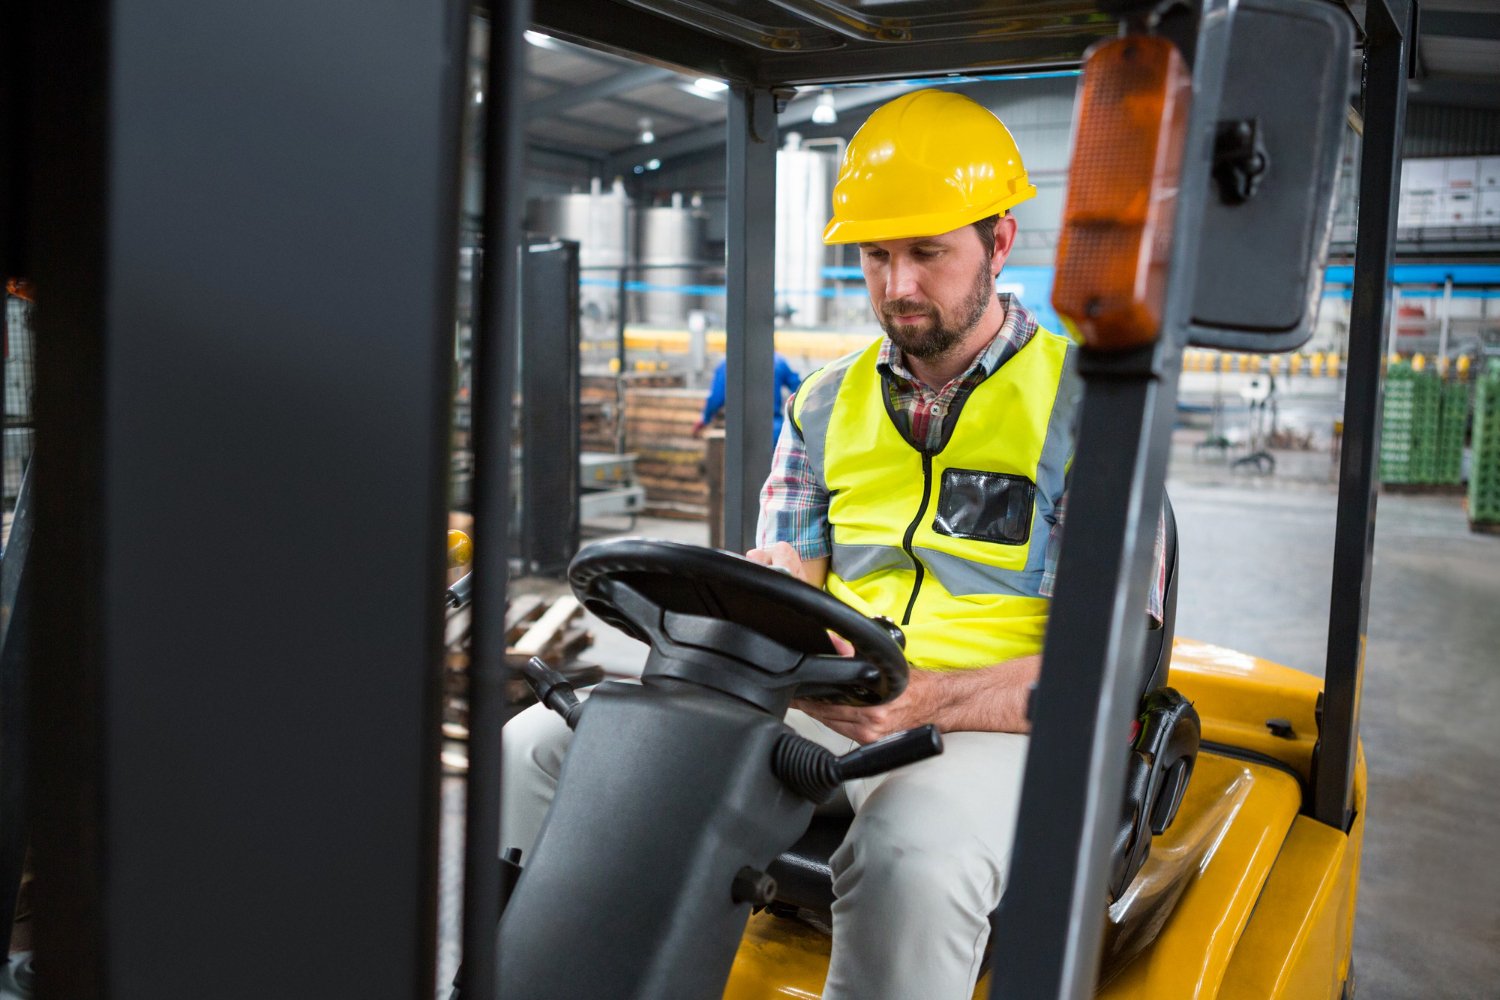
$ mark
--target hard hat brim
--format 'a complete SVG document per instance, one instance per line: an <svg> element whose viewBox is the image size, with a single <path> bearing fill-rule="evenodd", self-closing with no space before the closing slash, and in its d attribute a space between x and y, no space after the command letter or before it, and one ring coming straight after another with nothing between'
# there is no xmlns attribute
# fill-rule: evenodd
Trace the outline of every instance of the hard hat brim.
<svg viewBox="0 0 1500 1000"><path fill-rule="evenodd" d="M1036 187L1028 182L1021 189L980 210L971 209L962 213L947 212L868 220L851 220L834 217L825 228L822 238L825 245L877 242L939 235L956 230L990 216L1000 214L1036 195Z"/></svg>

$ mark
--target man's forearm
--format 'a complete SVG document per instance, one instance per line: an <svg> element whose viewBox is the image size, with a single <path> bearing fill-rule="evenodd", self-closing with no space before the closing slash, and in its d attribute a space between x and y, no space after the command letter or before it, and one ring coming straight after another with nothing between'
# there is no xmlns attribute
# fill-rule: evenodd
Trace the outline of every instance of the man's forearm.
<svg viewBox="0 0 1500 1000"><path fill-rule="evenodd" d="M982 668L928 672L941 687L943 693L936 721L942 731L1030 732L1027 710L1030 690L1039 676L1041 656L1033 655Z"/></svg>

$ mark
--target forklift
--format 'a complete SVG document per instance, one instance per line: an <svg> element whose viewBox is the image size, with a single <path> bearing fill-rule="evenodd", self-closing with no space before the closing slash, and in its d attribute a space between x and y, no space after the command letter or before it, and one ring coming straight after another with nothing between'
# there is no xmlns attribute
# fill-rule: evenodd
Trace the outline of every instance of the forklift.
<svg viewBox="0 0 1500 1000"><path fill-rule="evenodd" d="M31 6L19 33L44 53L81 45L85 56L69 79L25 77L30 58L7 64L3 97L37 96L18 154L0 165L6 274L35 276L39 297L38 441L16 574L5 553L6 658L24 640L28 711L4 697L5 757L7 831L28 830L36 865L35 996L263 996L273 955L279 996L431 995L435 935L438 707L433 670L441 627L444 334L452 309L452 197L467 10L359 12L367 31L345 34L339 11L275 2L276 12L211 24L186 3L144 9L118 2L107 20ZM1323 0L864 3L817 0L541 0L490 6L485 245L515 246L525 29L729 81L727 546L750 547L758 480L769 459L776 114L794 87L1082 68L1054 304L1080 348L1084 393L1064 543L1032 722L1010 885L992 920L992 955L976 997L1353 997L1352 935L1366 797L1358 719L1374 517L1383 329L1414 3L1372 0L1361 11ZM642 686L603 686L581 705L542 663L530 667L537 694L579 729L552 818L520 874L496 862L506 551L483 525L507 523L515 260L488 254L476 351L475 621L464 871L463 998L819 996L828 945L817 907L826 900L828 832L812 807L839 782L941 752L936 733L917 729L834 760L787 739L779 717L794 694L872 704L898 696L906 680L898 630L729 553L629 539L586 548L569 570L575 593L605 619L653 647ZM1327 248L1339 144L1347 122L1361 132L1360 200L1328 657L1323 679L1235 652L1148 629L1143 615L1183 349L1292 351L1310 337ZM268 331L257 365L326 373L347 361L355 319L386 333L335 398L312 393L307 378L268 402L233 380L227 393L146 362L183 351L224 377L242 371L201 346L248 335L238 316L276 310L244 297L269 270L298 325ZM205 566L193 645L150 628L190 564L168 539L209 496L230 506L236 533ZM295 165L243 143L218 156L222 120L188 115L159 130L189 66L226 116L301 144ZM345 452L330 472L310 449L267 450L291 412L321 415ZM228 196L215 224L238 239L227 259L183 257L172 236L221 245L191 214ZM325 101L286 102L257 59L280 54ZM308 497L343 505L334 540L294 519ZM197 324L139 289L167 265ZM385 414L395 387L417 388L415 430ZM182 459L226 432L242 465ZM351 318L318 302L355 303L374 286L401 289ZM331 552L353 558L343 589L316 585ZM633 790L611 788L602 758L641 775ZM262 252L311 216L319 236ZM1357 47L1365 67L1351 108L1346 70ZM340 105L383 111L330 130ZM314 71L328 59L375 94ZM828 629L852 641L854 657L833 657ZM103 95L90 114L64 115L72 99ZM2 874L20 876L12 835Z"/></svg>

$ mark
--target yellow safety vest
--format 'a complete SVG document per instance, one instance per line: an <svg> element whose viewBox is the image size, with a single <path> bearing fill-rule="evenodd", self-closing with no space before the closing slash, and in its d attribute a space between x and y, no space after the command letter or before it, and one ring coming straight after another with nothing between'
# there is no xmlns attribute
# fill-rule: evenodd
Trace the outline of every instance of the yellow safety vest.
<svg viewBox="0 0 1500 1000"><path fill-rule="evenodd" d="M1039 329L1027 344L968 394L945 442L932 454L913 447L895 426L877 365L881 341L812 375L797 395L792 414L807 446L808 460L829 494L830 565L827 591L868 615L882 615L900 624L907 637L906 656L913 665L941 669L979 667L1041 651L1049 604L1040 592L1048 542L1072 453L1073 421L1079 398L1069 339Z"/></svg>

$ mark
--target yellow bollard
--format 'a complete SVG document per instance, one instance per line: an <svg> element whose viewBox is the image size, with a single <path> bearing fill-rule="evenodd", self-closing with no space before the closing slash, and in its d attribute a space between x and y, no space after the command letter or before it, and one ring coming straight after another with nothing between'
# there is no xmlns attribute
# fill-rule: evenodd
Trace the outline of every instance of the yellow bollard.
<svg viewBox="0 0 1500 1000"><path fill-rule="evenodd" d="M1289 374L1295 376L1300 374L1302 368L1305 360L1304 356L1300 354L1293 354L1289 359Z"/></svg>
<svg viewBox="0 0 1500 1000"><path fill-rule="evenodd" d="M1424 354L1417 353L1413 355L1411 368L1415 372L1421 372L1425 370L1426 364L1426 360Z"/></svg>
<svg viewBox="0 0 1500 1000"><path fill-rule="evenodd" d="M1328 376L1336 378L1339 374L1340 356L1333 352L1329 352L1327 364L1328 366Z"/></svg>
<svg viewBox="0 0 1500 1000"><path fill-rule="evenodd" d="M1274 355L1267 359L1268 362L1269 374L1275 376L1280 374L1282 357Z"/></svg>
<svg viewBox="0 0 1500 1000"><path fill-rule="evenodd" d="M1457 362L1457 373L1460 380L1468 377L1471 362L1469 355L1461 355Z"/></svg>
<svg viewBox="0 0 1500 1000"><path fill-rule="evenodd" d="M1232 371L1233 357L1227 353L1220 356L1220 371L1227 373Z"/></svg>
<svg viewBox="0 0 1500 1000"><path fill-rule="evenodd" d="M1323 352L1314 352L1309 359L1309 365L1310 375L1314 377L1319 377L1323 375L1325 358Z"/></svg>

